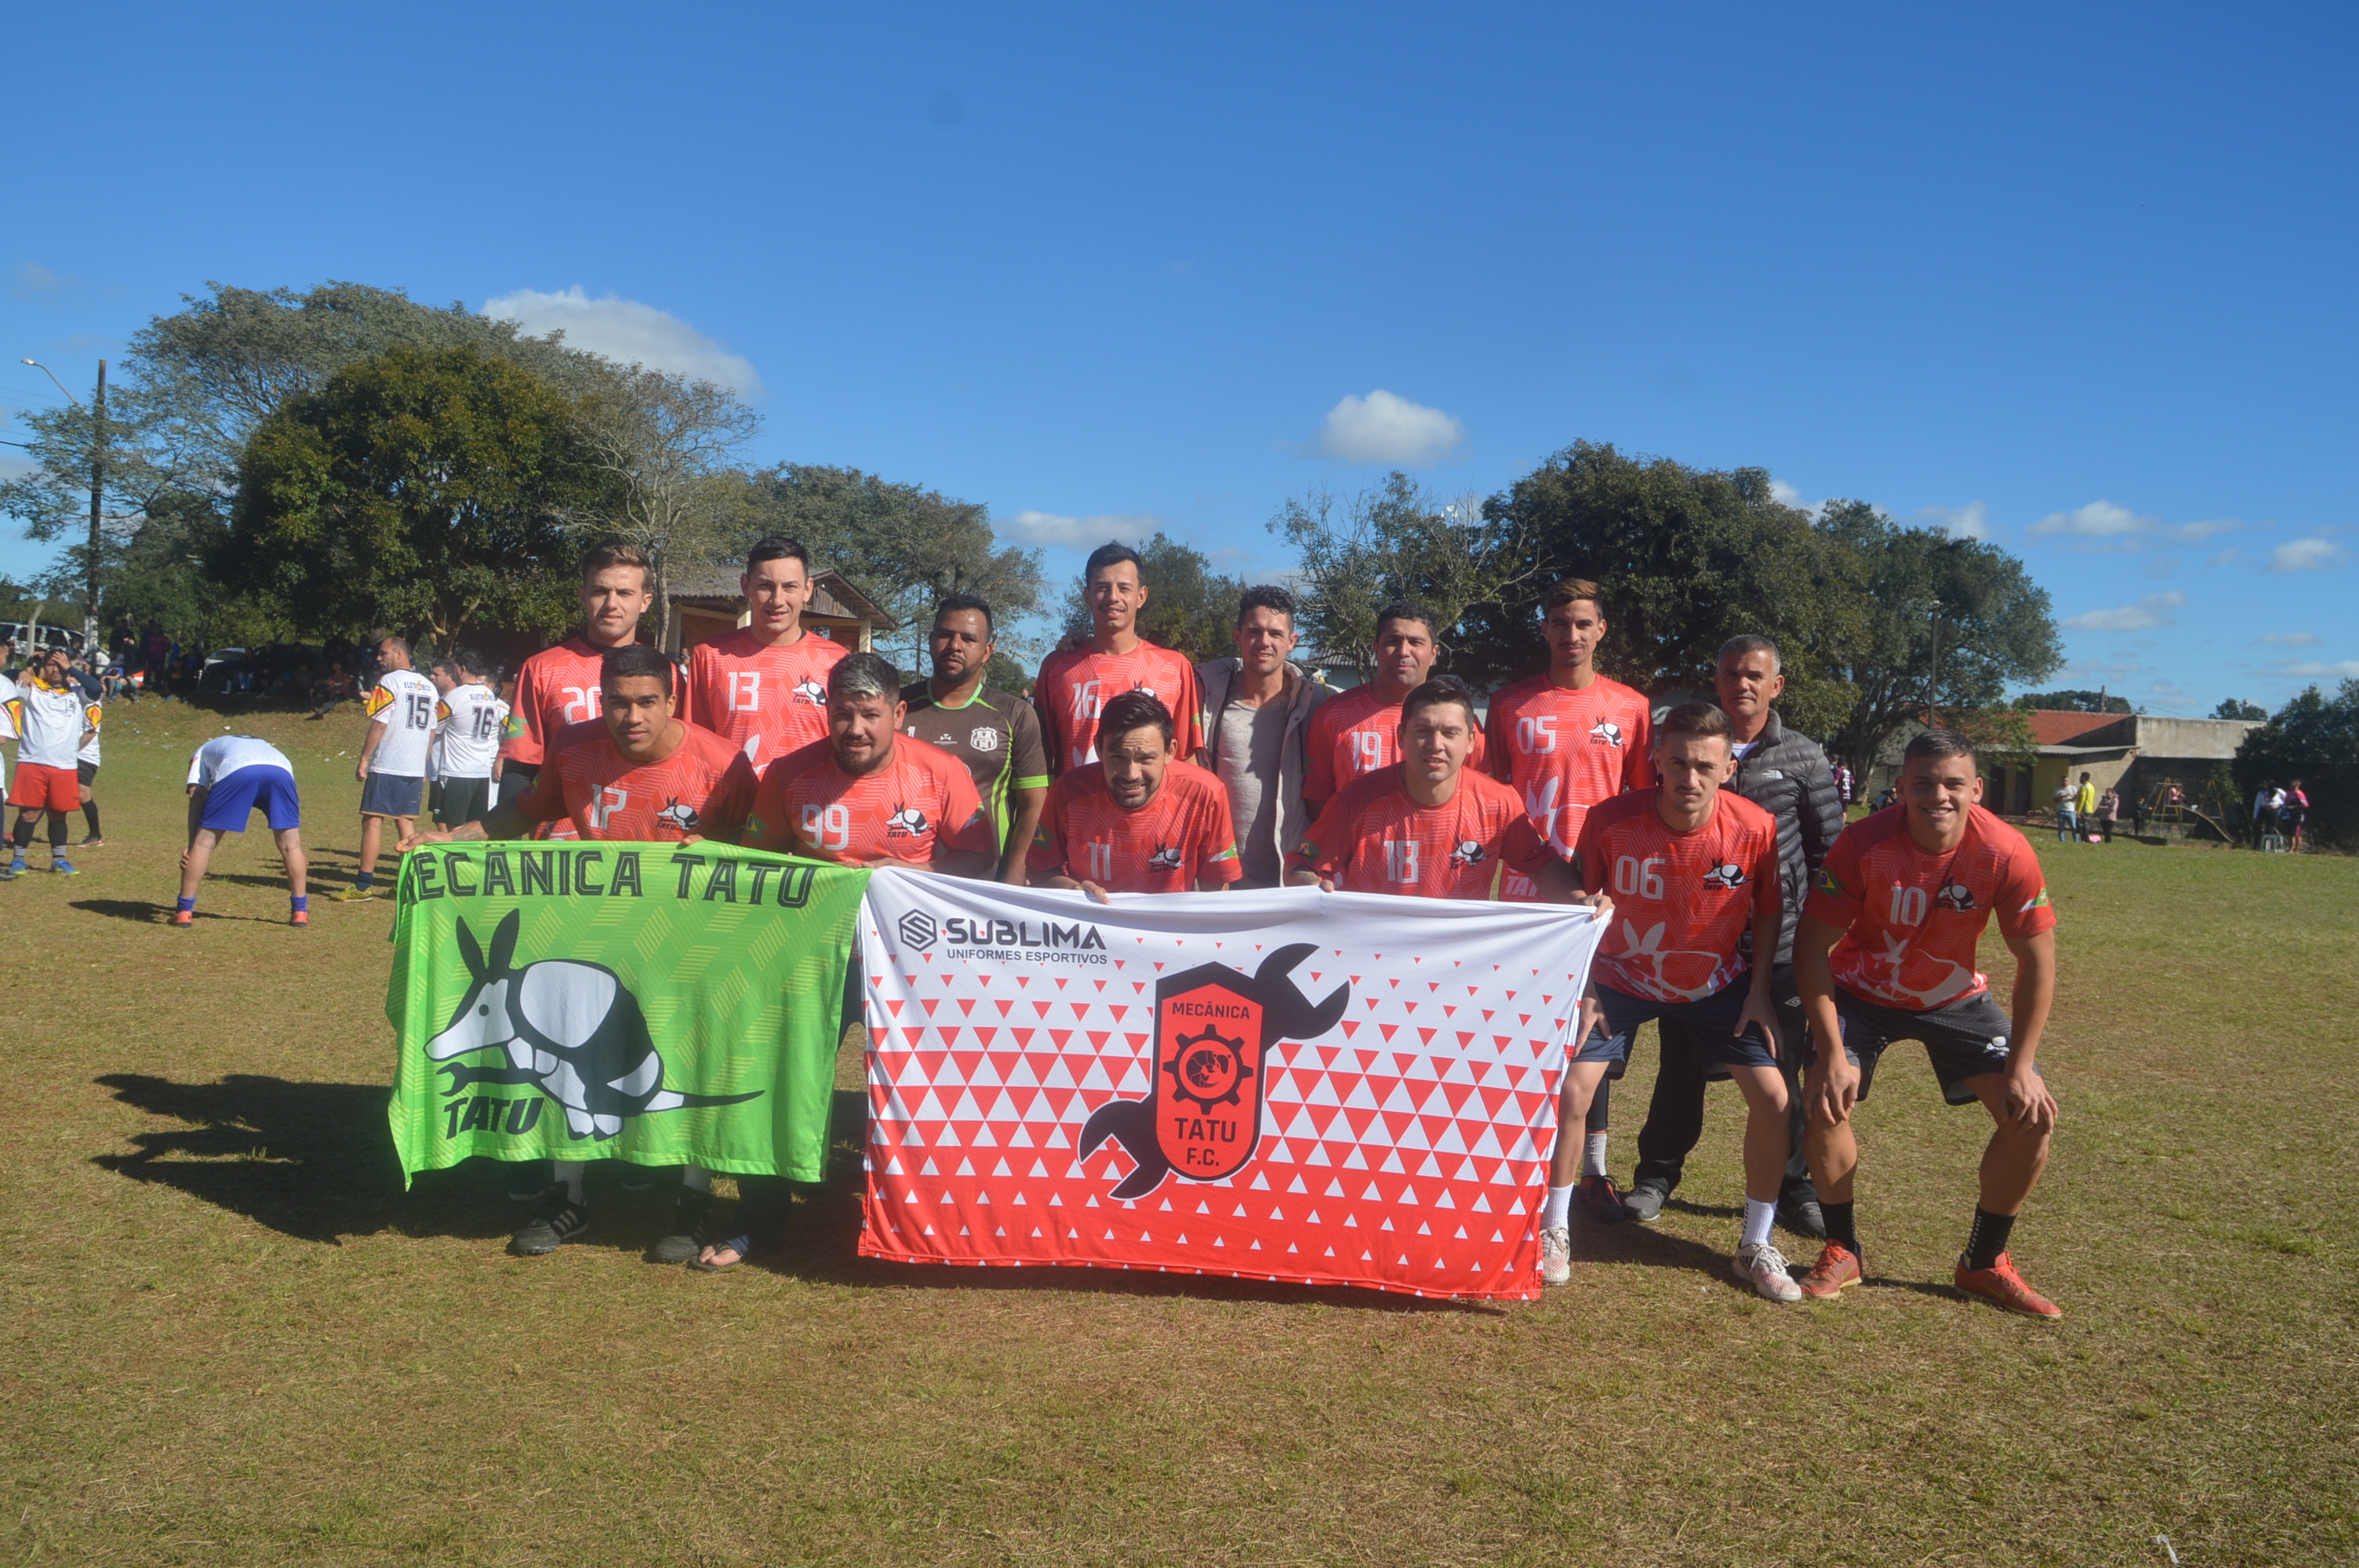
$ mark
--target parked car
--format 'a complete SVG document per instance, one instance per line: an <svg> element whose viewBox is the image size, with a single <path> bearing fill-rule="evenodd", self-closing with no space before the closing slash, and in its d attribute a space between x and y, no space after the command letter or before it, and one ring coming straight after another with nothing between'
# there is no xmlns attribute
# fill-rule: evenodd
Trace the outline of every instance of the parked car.
<svg viewBox="0 0 2359 1568"><path fill-rule="evenodd" d="M43 648L65 648L79 654L83 646L82 633L54 623L43 622L35 627L24 621L0 622L0 639L15 643L20 656L26 655L37 645Z"/></svg>

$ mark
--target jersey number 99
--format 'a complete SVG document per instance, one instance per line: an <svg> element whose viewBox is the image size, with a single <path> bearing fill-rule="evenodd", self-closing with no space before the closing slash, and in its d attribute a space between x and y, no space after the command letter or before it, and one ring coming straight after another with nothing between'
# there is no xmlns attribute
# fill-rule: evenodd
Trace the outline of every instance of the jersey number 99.
<svg viewBox="0 0 2359 1568"><path fill-rule="evenodd" d="M850 815L848 806L840 802L823 806L807 805L801 807L801 837L815 849L840 850L849 848Z"/></svg>

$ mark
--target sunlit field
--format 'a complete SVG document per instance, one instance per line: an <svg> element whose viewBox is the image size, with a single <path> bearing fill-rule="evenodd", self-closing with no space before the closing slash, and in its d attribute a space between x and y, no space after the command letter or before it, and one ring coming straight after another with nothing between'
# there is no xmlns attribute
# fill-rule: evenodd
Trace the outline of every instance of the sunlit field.
<svg viewBox="0 0 2359 1568"><path fill-rule="evenodd" d="M1983 1113L1944 1108L1921 1054L1896 1050L1860 1117L1869 1285L1835 1303L1772 1307L1731 1280L1741 1108L1724 1086L1688 1180L1658 1226L1579 1229L1573 1283L1534 1304L1494 1307L1129 1274L906 1268L855 1258L861 1097L840 1095L834 1176L799 1202L788 1257L715 1277L643 1262L669 1196L623 1195L594 1171L590 1237L545 1260L504 1255L517 1212L496 1168L461 1168L402 1189L385 1123L389 905L324 900L351 878L359 717L237 719L290 752L304 784L315 925L292 931L266 833L228 842L193 929L168 927L189 751L226 718L155 702L111 711L100 788L110 843L82 857L85 876L0 884L8 931L5 1239L0 1539L12 1561L109 1563L2167 1563L2274 1564L2359 1559L2359 860L2042 843L2061 923L2062 992L2042 1059L2064 1108L2052 1166L2015 1235L2017 1261L2068 1314L2057 1325L2005 1317L1948 1287L1972 1211ZM1649 1046L1618 1093L1613 1165L1626 1181L1654 1061ZM839 1086L859 1086L858 1037L846 1039Z"/></svg>

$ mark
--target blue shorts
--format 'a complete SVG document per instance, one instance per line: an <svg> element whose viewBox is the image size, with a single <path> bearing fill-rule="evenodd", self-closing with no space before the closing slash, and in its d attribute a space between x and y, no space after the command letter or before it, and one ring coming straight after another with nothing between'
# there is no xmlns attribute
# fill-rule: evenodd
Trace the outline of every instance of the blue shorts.
<svg viewBox="0 0 2359 1568"><path fill-rule="evenodd" d="M266 763L243 767L217 779L208 790L200 827L219 832L243 832L254 809L262 809L272 830L294 829L300 827L300 811L295 781L288 770Z"/></svg>
<svg viewBox="0 0 2359 1568"><path fill-rule="evenodd" d="M1572 1061L1626 1064L1631 1043L1639 1026L1650 1021L1690 1025L1680 1033L1681 1041L1704 1065L1776 1066L1778 1063L1758 1024L1751 1025L1742 1036L1734 1033L1751 981L1749 970L1705 999L1672 1004L1632 995L1599 982L1594 988L1603 1017L1601 1026L1592 1031Z"/></svg>
<svg viewBox="0 0 2359 1568"><path fill-rule="evenodd" d="M366 775L360 808L361 815L397 818L415 818L419 815L425 794L425 781L422 776L408 776L373 772Z"/></svg>

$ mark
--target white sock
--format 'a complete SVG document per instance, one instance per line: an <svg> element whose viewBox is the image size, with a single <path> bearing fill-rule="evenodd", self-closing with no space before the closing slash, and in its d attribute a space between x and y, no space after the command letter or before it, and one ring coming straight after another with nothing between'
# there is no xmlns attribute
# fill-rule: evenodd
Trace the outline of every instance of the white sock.
<svg viewBox="0 0 2359 1568"><path fill-rule="evenodd" d="M555 1176L565 1184L570 1200L577 1205L584 1204L584 1182L585 1162L553 1162Z"/></svg>
<svg viewBox="0 0 2359 1568"><path fill-rule="evenodd" d="M1754 1200L1748 1196L1745 1202L1745 1212L1740 1246L1765 1245L1770 1241L1777 1206L1775 1201Z"/></svg>
<svg viewBox="0 0 2359 1568"><path fill-rule="evenodd" d="M712 1173L709 1170L692 1163L682 1165L681 1180L683 1188L688 1191L701 1193L710 1193Z"/></svg>
<svg viewBox="0 0 2359 1568"><path fill-rule="evenodd" d="M1586 1135L1582 1175L1603 1175L1608 1173L1606 1162L1608 1134L1604 1132L1593 1132Z"/></svg>
<svg viewBox="0 0 2359 1568"><path fill-rule="evenodd" d="M1569 1228L1570 1205L1574 1187L1571 1184L1562 1186L1549 1186L1544 1202L1541 1223L1543 1228Z"/></svg>

